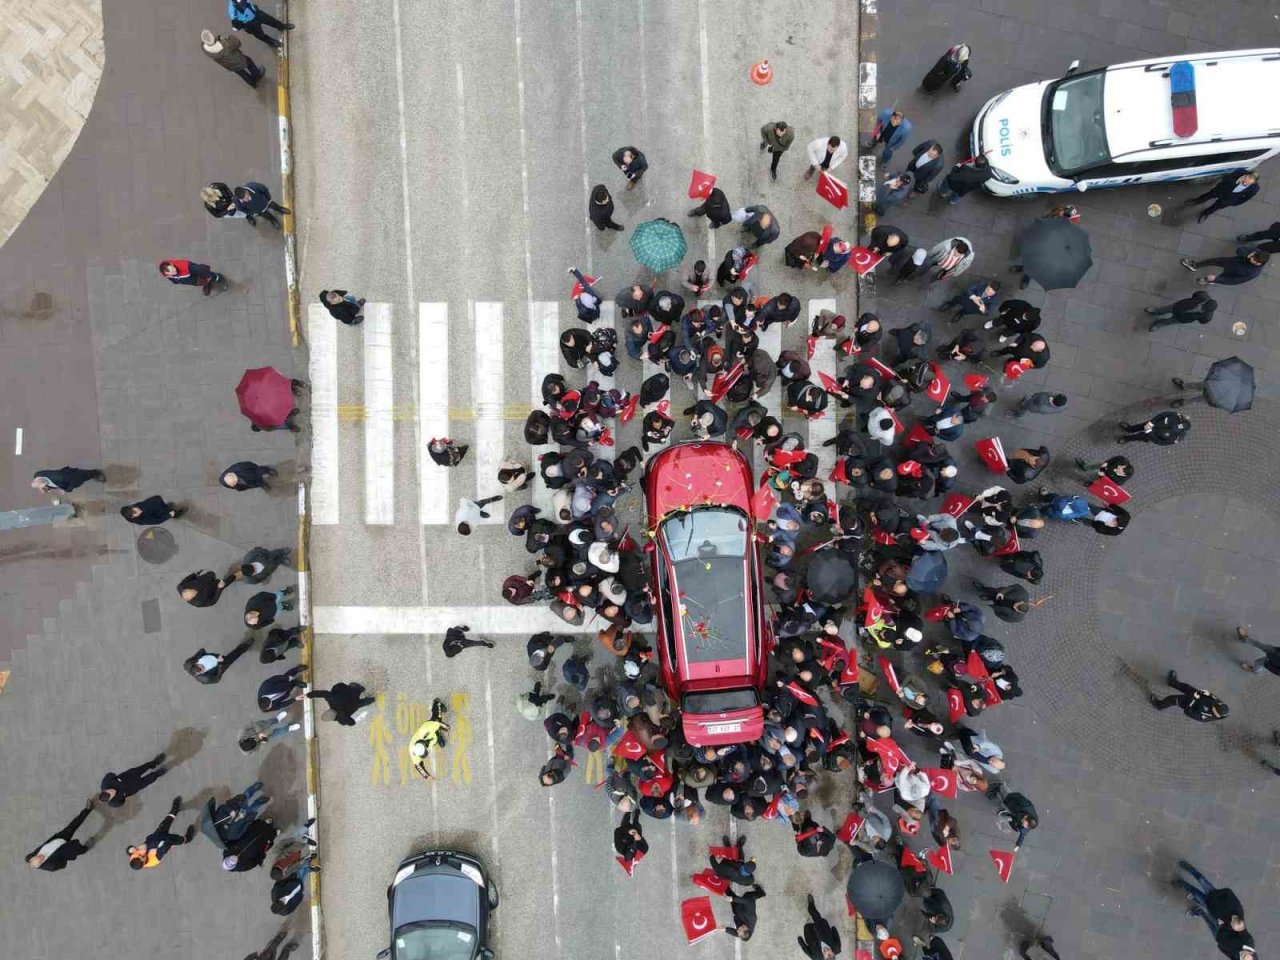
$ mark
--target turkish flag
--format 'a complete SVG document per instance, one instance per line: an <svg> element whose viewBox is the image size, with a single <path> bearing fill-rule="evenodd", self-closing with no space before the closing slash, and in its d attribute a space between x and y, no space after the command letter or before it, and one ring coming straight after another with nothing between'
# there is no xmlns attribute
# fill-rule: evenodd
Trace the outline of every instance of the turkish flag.
<svg viewBox="0 0 1280 960"><path fill-rule="evenodd" d="M692 199L706 199L709 195L716 182L716 176L694 169L692 173L691 180L687 196Z"/></svg>
<svg viewBox="0 0 1280 960"><path fill-rule="evenodd" d="M924 619L930 622L940 622L946 619L946 614L950 608L945 604L941 604L926 611L924 615Z"/></svg>
<svg viewBox="0 0 1280 960"><path fill-rule="evenodd" d="M989 377L987 375L975 373L966 373L963 378L966 387L971 391L978 391L985 387L989 381Z"/></svg>
<svg viewBox="0 0 1280 960"><path fill-rule="evenodd" d="M1114 506L1120 506L1131 500L1131 496L1122 488L1106 477L1100 477L1086 488L1090 493L1105 503Z"/></svg>
<svg viewBox="0 0 1280 960"><path fill-rule="evenodd" d="M631 761L638 761L646 752L645 748L629 729L615 745L612 752L614 756L620 756Z"/></svg>
<svg viewBox="0 0 1280 960"><path fill-rule="evenodd" d="M848 483L848 479L846 460L842 459L837 461L829 476L830 480L837 483Z"/></svg>
<svg viewBox="0 0 1280 960"><path fill-rule="evenodd" d="M571 297L576 299L583 291L584 288L580 282L575 281L571 293ZM601 277L594 277L587 275L588 282L593 285Z"/></svg>
<svg viewBox="0 0 1280 960"><path fill-rule="evenodd" d="M863 362L874 369L878 373L882 376L888 378L896 378L895 372L888 366L874 357L867 357Z"/></svg>
<svg viewBox="0 0 1280 960"><path fill-rule="evenodd" d="M816 348L818 337L814 336L806 337L807 359L811 360L813 358Z"/></svg>
<svg viewBox="0 0 1280 960"><path fill-rule="evenodd" d="M820 235L820 239L817 252L821 255L827 248L833 235L833 230L832 225L828 224L823 227Z"/></svg>
<svg viewBox="0 0 1280 960"><path fill-rule="evenodd" d="M626 860L620 856L615 856L615 859L627 875L629 877L633 877L634 861Z"/></svg>
<svg viewBox="0 0 1280 960"><path fill-rule="evenodd" d="M768 520L779 501L767 481L760 486L752 498L752 508L755 519Z"/></svg>
<svg viewBox="0 0 1280 960"><path fill-rule="evenodd" d="M1032 367L1032 362L1029 360L1009 360L1004 367L1004 374L1005 378L1012 382L1016 381Z"/></svg>
<svg viewBox="0 0 1280 960"><path fill-rule="evenodd" d="M1011 555L1019 551L1020 547L1020 542L1017 536L1016 531L1011 528L1009 537L1006 543L1002 546L992 551L991 556L995 557L1000 556Z"/></svg>
<svg viewBox="0 0 1280 960"><path fill-rule="evenodd" d="M820 381L825 391L830 394L835 394L839 396L846 396L845 392L835 378L824 372L820 371L818 373Z"/></svg>
<svg viewBox="0 0 1280 960"><path fill-rule="evenodd" d="M772 466L779 469L783 469L803 460L807 455L806 451L802 450L786 450L780 447L776 447L770 453L768 458Z"/></svg>
<svg viewBox="0 0 1280 960"><path fill-rule="evenodd" d="M687 939L687 943L691 945L717 932L718 930L710 898L704 896L684 900L681 905L681 917Z"/></svg>
<svg viewBox="0 0 1280 960"><path fill-rule="evenodd" d="M957 796L958 788L957 777L954 770L942 768L920 768L930 777L931 792L949 799L953 799Z"/></svg>
<svg viewBox="0 0 1280 960"><path fill-rule="evenodd" d="M952 687L947 689L947 694L949 717L949 723L955 724L966 715L964 700L963 696L957 688Z"/></svg>
<svg viewBox="0 0 1280 960"><path fill-rule="evenodd" d="M900 863L900 867L909 867L921 873L926 872L926 866L910 849L903 845Z"/></svg>
<svg viewBox="0 0 1280 960"><path fill-rule="evenodd" d="M638 407L639 402L639 398L638 394L633 394L623 407L619 414L619 420L623 423L629 423L634 417Z"/></svg>
<svg viewBox="0 0 1280 960"><path fill-rule="evenodd" d="M946 844L925 854L925 860L936 869L947 875L953 874L953 866L950 847Z"/></svg>
<svg viewBox="0 0 1280 960"><path fill-rule="evenodd" d="M851 812L846 817L837 834L838 839L846 844L851 844L854 838L857 835L866 819L855 812Z"/></svg>
<svg viewBox="0 0 1280 960"><path fill-rule="evenodd" d="M930 365L935 377L926 390L926 396L936 403L941 403L948 396L951 386L950 381L944 376L938 363L930 361Z"/></svg>
<svg viewBox="0 0 1280 960"><path fill-rule="evenodd" d="M849 206L849 193L847 185L827 172L822 171L817 181L816 192L838 209L843 209Z"/></svg>
<svg viewBox="0 0 1280 960"><path fill-rule="evenodd" d="M729 881L718 876L710 866L699 873L692 875L692 882L697 886L719 896L726 896L729 886Z"/></svg>
<svg viewBox="0 0 1280 960"><path fill-rule="evenodd" d="M993 437L980 440L973 446L987 468L993 473L1004 474L1008 468L1008 462L999 437Z"/></svg>
<svg viewBox="0 0 1280 960"><path fill-rule="evenodd" d="M989 673L985 663L982 659L977 650L972 650L967 659L965 665L964 673L974 679L979 680L989 679Z"/></svg>
<svg viewBox="0 0 1280 960"><path fill-rule="evenodd" d="M920 423L916 421L904 438L904 443L908 446L931 442L932 438Z"/></svg>
<svg viewBox="0 0 1280 960"><path fill-rule="evenodd" d="M914 836L918 834L920 829L920 823L905 817L898 817L898 827L899 831L909 836Z"/></svg>
<svg viewBox="0 0 1280 960"><path fill-rule="evenodd" d="M719 403L732 386L740 379L746 369L745 361L740 360L727 370L717 374L713 381L708 395L713 403Z"/></svg>
<svg viewBox="0 0 1280 960"><path fill-rule="evenodd" d="M838 681L839 686L845 686L859 683L859 670L856 657L852 652L842 668Z"/></svg>
<svg viewBox="0 0 1280 960"><path fill-rule="evenodd" d="M944 498L941 509L945 513L949 514L957 519L964 514L974 501L973 499L957 493L951 493Z"/></svg>
<svg viewBox="0 0 1280 960"><path fill-rule="evenodd" d="M713 846L709 847L709 856L732 861L738 861L742 860L741 850L734 844L729 846Z"/></svg>
<svg viewBox="0 0 1280 960"><path fill-rule="evenodd" d="M980 688L983 695L984 701L987 706L995 706L1002 703L1003 699L993 679L988 678L980 683Z"/></svg>
<svg viewBox="0 0 1280 960"><path fill-rule="evenodd" d="M996 868L1002 883L1007 884L1010 876L1015 856L1014 851L1005 851L990 849L989 854Z"/></svg>
<svg viewBox="0 0 1280 960"><path fill-rule="evenodd" d="M837 345L837 350L847 356L851 356L862 351L853 337L847 337Z"/></svg>
<svg viewBox="0 0 1280 960"><path fill-rule="evenodd" d="M875 269L879 262L884 259L884 255L871 251L868 247L854 246L851 250L851 262L857 274L863 276Z"/></svg>
<svg viewBox="0 0 1280 960"><path fill-rule="evenodd" d="M863 599L866 606L866 610L864 622L864 626L870 626L883 617L884 609L876 597L874 591L869 587L865 587L864 592Z"/></svg>
<svg viewBox="0 0 1280 960"><path fill-rule="evenodd" d="M883 738L866 738L865 743L866 747L880 757L882 770L891 775L903 766L909 766L911 761L899 745L890 737Z"/></svg>
<svg viewBox="0 0 1280 960"><path fill-rule="evenodd" d="M878 657L878 664L883 675L890 688L900 697L902 688L892 664L883 655Z"/></svg>

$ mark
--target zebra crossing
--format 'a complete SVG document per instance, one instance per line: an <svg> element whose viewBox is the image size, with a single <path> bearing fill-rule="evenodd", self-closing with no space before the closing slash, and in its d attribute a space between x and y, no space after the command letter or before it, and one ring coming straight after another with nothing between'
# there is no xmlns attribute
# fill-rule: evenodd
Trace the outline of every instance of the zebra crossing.
<svg viewBox="0 0 1280 960"><path fill-rule="evenodd" d="M397 495L416 486L416 521L425 526L450 525L459 496L478 498L493 495L500 463L507 458L531 461L517 425L527 410L541 406L541 382L548 372L563 371L559 346L563 309L565 326L577 321L568 299L508 305L501 301L418 302L415 351L406 352L392 302L366 302L360 334L363 348L358 384L339 382L339 342L349 342L322 304L309 304L306 331L310 354L312 443L310 523L320 527L361 522L368 526L388 526L396 523ZM440 468L429 458L428 445L432 439L452 435L468 446L471 471ZM821 477L834 466L834 448L820 446L836 432L836 409L808 425L809 446L819 456ZM658 369L646 359L639 368L625 359L617 376L632 390ZM469 372L450 362L451 324L456 345L460 325L468 335L460 342L471 344ZM396 424L411 431L416 457L396 467ZM836 372L836 354L824 344L811 359L813 375ZM775 357L782 347L783 331L776 325L761 335L761 346ZM553 494L536 475L531 496L535 505L549 510ZM836 310L835 298L809 299L803 323L823 309ZM415 385L412 404L396 406L397 384L404 378ZM777 381L760 401L775 411L781 409L781 388ZM616 326L615 303L602 303L599 326ZM487 507L489 525L505 523L504 500ZM342 511L343 492L350 501L359 489L362 511ZM343 443L360 442L360 456L343 457ZM614 379L591 372L605 390L615 386ZM505 369L518 359L528 375ZM673 398L673 415L679 419L680 403ZM677 379L672 392L686 389Z"/></svg>

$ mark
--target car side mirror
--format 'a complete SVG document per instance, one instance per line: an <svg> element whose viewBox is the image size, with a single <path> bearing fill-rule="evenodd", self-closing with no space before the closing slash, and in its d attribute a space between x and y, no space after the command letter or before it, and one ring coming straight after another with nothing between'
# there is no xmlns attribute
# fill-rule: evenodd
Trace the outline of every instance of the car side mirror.
<svg viewBox="0 0 1280 960"><path fill-rule="evenodd" d="M1069 77L1079 70L1080 62L1078 59L1072 61L1068 67L1065 76Z"/></svg>
<svg viewBox="0 0 1280 960"><path fill-rule="evenodd" d="M388 960L391 953L390 948L385 948L379 952L376 956L376 960Z"/></svg>

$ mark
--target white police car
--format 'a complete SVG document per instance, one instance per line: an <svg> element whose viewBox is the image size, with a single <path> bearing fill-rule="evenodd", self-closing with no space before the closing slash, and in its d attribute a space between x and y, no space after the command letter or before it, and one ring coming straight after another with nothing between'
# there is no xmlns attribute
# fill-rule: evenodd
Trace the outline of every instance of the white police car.
<svg viewBox="0 0 1280 960"><path fill-rule="evenodd" d="M994 175L984 186L993 195L1008 196L1093 189L1140 183L1202 178L1253 169L1280 151L1280 49L1259 49L1143 60L1080 73L1073 62L1064 78L1021 86L992 97L977 114L970 136L971 153L986 155Z"/></svg>

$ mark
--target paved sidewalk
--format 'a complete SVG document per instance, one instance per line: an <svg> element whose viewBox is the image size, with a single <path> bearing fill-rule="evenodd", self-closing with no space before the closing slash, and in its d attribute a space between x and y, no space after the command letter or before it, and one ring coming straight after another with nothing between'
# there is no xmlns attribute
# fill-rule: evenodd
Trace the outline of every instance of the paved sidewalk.
<svg viewBox="0 0 1280 960"><path fill-rule="evenodd" d="M205 58L199 47L200 28L226 29L222 6L123 5L106 8L107 65L92 114L67 161L0 254L0 398L7 507L30 506L45 500L27 485L34 470L67 463L105 467L108 483L87 485L70 496L84 514L73 526L4 533L5 599L0 637L0 664L14 672L0 702L0 743L7 770L0 792L0 917L8 955L33 960L104 952L213 959L258 950L281 924L270 912L267 875L225 876L214 848L203 839L173 853L160 869L135 876L127 867L124 846L145 836L180 792L191 810L213 792L221 798L261 778L276 798L270 813L282 827L296 822L304 808L301 736L247 758L236 749L236 733L258 714L253 693L268 671L251 652L216 687L201 686L184 674L180 663L200 646L226 652L242 637L241 610L252 588L237 584L211 611L190 608L174 592L178 579L197 568L224 570L254 544L290 548L296 541L292 435L251 433L237 409L233 390L243 368L267 364L293 370L284 306L282 247L274 230L208 218L197 192L209 180L278 182L274 88L270 79L255 92ZM86 827L104 842L59 875L32 872L22 855L70 818L106 772L135 764L165 748L174 771L105 822L96 812ZM189 515L160 529L177 553L157 566L141 560L134 541L142 531L117 516L118 506L154 492L190 504ZM165 285L154 265L167 256L210 262L233 282L230 291L205 299L198 290ZM282 465L277 491L234 494L215 483L220 469L241 458ZM273 57L250 37L250 53L274 75ZM305 943L306 910L291 919ZM25 432L20 457L11 442L18 426ZM271 586L290 583L290 571L280 570Z"/></svg>
<svg viewBox="0 0 1280 960"><path fill-rule="evenodd" d="M1236 236L1280 218L1275 165L1262 169L1263 193L1249 205L1199 224L1147 217L1150 202L1170 210L1203 187L1153 186L1070 195L1092 240L1095 266L1076 289L1038 296L1053 360L1001 392L1000 412L1029 390L1062 390L1071 398L1063 414L1008 420L995 413L953 444L967 479L961 490L978 489L984 475L971 446L980 437L999 433L1007 447L1046 444L1054 457L1047 485L1076 492L1071 459L1113 452L1114 423L1151 413L1173 375L1196 379L1215 360L1236 354L1256 366L1260 399L1252 412L1232 417L1201 407L1187 408L1194 425L1189 440L1175 449L1126 447L1137 466L1131 527L1118 539L1098 538L1087 528L1054 529L1033 545L1044 555L1047 575L1036 595L1053 595L1049 604L1013 628L989 619L988 632L1005 642L1027 696L982 717L982 725L1004 748L1012 784L1036 802L1043 825L1028 838L1007 886L1000 886L985 851L1012 845L994 826L992 803L968 796L950 805L965 832L955 876L943 882L956 910L956 927L946 938L957 958L1013 958L1018 940L1043 924L1064 957L1086 960L1132 956L1218 956L1200 921L1181 916L1187 903L1167 885L1177 860L1185 857L1241 896L1262 955L1274 949L1279 931L1266 909L1280 885L1280 824L1271 811L1280 786L1257 762L1277 759L1269 737L1280 718L1268 679L1241 672L1236 623L1252 623L1259 637L1275 619L1274 558L1280 522L1273 481L1280 454L1272 435L1280 389L1280 337L1273 321L1280 302L1280 272L1214 295L1220 306L1212 325L1147 331L1142 307L1171 301L1196 289L1177 258L1229 254ZM968 125L985 99L1011 86L1059 75L1074 57L1086 68L1180 51L1248 48L1273 35L1277 3L1230 6L1208 14L1190 2L983 0L976 3L899 1L880 4L879 101L903 109L916 126L909 146L932 137L943 144L949 163L967 155ZM918 197L886 217L926 248L950 235L972 238L979 255L959 286L990 275L1017 287L1007 268L1014 235L1057 199L1001 200L972 196L951 207ZM1198 725L1172 711L1157 715L1144 702L1169 668L1219 693L1233 707L1230 721ZM929 318L939 344L958 333L934 307L953 292L915 284L876 287L873 306L890 329ZM962 39L974 46L973 82L931 100L914 89L938 55ZM968 555L950 566L952 593L970 600L969 576L1005 584L1011 578ZM928 754L916 740L906 745L914 757ZM1243 338L1229 332L1238 320L1249 326Z"/></svg>

